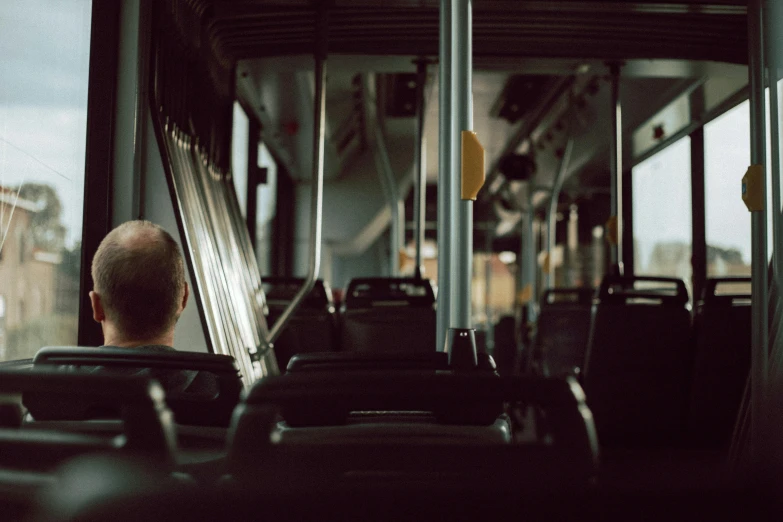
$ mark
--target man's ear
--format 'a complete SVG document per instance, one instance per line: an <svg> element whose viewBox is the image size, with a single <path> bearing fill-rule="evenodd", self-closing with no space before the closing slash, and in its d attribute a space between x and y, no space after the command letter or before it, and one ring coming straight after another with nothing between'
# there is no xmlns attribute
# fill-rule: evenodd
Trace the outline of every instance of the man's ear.
<svg viewBox="0 0 783 522"><path fill-rule="evenodd" d="M100 323L105 320L105 312L102 304L100 295L93 291L90 291L89 294L93 311L93 317L95 321Z"/></svg>
<svg viewBox="0 0 783 522"><path fill-rule="evenodd" d="M189 287L187 282L184 282L184 289L183 296L180 308L180 312L181 312L185 309L189 296Z"/></svg>

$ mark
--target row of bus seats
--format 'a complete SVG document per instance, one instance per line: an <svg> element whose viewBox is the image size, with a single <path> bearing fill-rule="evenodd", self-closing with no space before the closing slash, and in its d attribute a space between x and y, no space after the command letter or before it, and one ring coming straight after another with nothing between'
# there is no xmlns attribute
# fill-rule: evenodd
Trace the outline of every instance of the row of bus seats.
<svg viewBox="0 0 783 522"><path fill-rule="evenodd" d="M606 277L593 300L590 290L572 289L550 290L544 294L530 371L550 375L568 373L581 375L603 444L607 446L659 446L686 445L717 449L726 447L738 410L750 363L750 299L748 278L710 279L692 321L685 284L677 279L644 277L632 278Z"/></svg>
<svg viewBox="0 0 783 522"><path fill-rule="evenodd" d="M435 297L432 285L428 279L400 278L361 278L349 282L339 314L329 287L319 279L313 289L293 315L275 345L279 368L285 368L293 355L302 353L332 351L427 353L435 350ZM302 286L304 280L293 278L266 278L264 284L269 312L268 324L274 324Z"/></svg>
<svg viewBox="0 0 783 522"><path fill-rule="evenodd" d="M167 490L168 502L181 490L206 487L190 499L208 498L216 492L246 488L256 502L261 491L270 502L313 506L319 514L324 507L314 500L355 499L360 489L378 494L415 495L474 490L479 483L483 491L580 491L595 478L598 459L595 431L580 388L573 380L497 376L489 357L480 357L474 368L451 368L447 354L355 353L306 354L294 357L287 374L258 381L232 412L230 429L221 431L227 447L221 459L200 459L213 473L198 475L179 444L176 400L149 376L159 370L200 371L213 356L183 353L179 364L164 353L151 354L143 361L129 352L67 348L42 350L28 369L5 369L0 374L0 393L21 393L26 405L31 397L39 409L47 398L54 404L79 404L41 420L28 418L21 426L0 428L0 499L8 509L29 503L33 492L52 485L59 498L47 513L85 521L79 506L102 513L110 494L100 488L118 489L126 499L139 487L152 494ZM107 452L112 460L104 481L78 464L67 464L61 480L53 469L75 457ZM132 466L140 465L167 481L148 479L136 481L111 474L128 468L119 458L132 458ZM224 403L200 397L202 409L221 411L205 414L208 434L214 418L223 418ZM120 369L142 369L131 375L111 372ZM173 519L180 520L188 505L182 505ZM122 509L111 518L127 516ZM94 416L122 421L88 419Z"/></svg>

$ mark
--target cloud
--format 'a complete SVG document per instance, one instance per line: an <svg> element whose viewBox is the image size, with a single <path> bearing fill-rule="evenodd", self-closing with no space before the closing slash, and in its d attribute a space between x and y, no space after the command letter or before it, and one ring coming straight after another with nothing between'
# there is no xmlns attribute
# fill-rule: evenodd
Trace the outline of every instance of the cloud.
<svg viewBox="0 0 783 522"><path fill-rule="evenodd" d="M81 88L81 79L88 75L91 0L27 0L23 2L3 2L0 6L0 47L3 51L3 58L0 62L0 102L4 105L30 102L55 105L79 103L80 99L86 99L86 89Z"/></svg>

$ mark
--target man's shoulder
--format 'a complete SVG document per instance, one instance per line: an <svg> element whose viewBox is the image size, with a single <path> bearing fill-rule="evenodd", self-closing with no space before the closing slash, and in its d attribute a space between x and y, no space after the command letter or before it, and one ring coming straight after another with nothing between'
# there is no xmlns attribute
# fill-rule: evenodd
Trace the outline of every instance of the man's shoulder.
<svg viewBox="0 0 783 522"><path fill-rule="evenodd" d="M165 345L141 345L139 346L135 346L129 349L146 351L155 352L174 352L176 351L173 347ZM101 348L110 348L108 349L117 348L129 348L127 347L120 347L108 345L98 347Z"/></svg>

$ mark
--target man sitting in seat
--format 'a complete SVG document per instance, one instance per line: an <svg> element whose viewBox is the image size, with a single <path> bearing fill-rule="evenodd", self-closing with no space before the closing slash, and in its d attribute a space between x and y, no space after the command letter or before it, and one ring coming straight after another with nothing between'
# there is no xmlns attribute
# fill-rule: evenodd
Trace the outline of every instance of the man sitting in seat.
<svg viewBox="0 0 783 522"><path fill-rule="evenodd" d="M185 275L183 259L178 244L163 228L148 221L137 220L124 223L113 230L103 239L94 256L91 269L95 289L89 293L95 321L101 323L105 347L131 348L152 351L173 351L175 326L188 300L189 290ZM215 394L217 387L213 374L194 371L178 371L142 368L118 368L111 368L111 372L149 376L159 380L167 392L179 392ZM94 368L99 371L109 370L104 366Z"/></svg>
<svg viewBox="0 0 783 522"><path fill-rule="evenodd" d="M149 350L173 350L175 325L187 302L189 290L185 277L183 260L177 243L163 228L148 221L128 221L110 232L101 243L93 259L91 270L95 289L89 293L94 319L102 325L105 346L128 347L142 347Z"/></svg>

